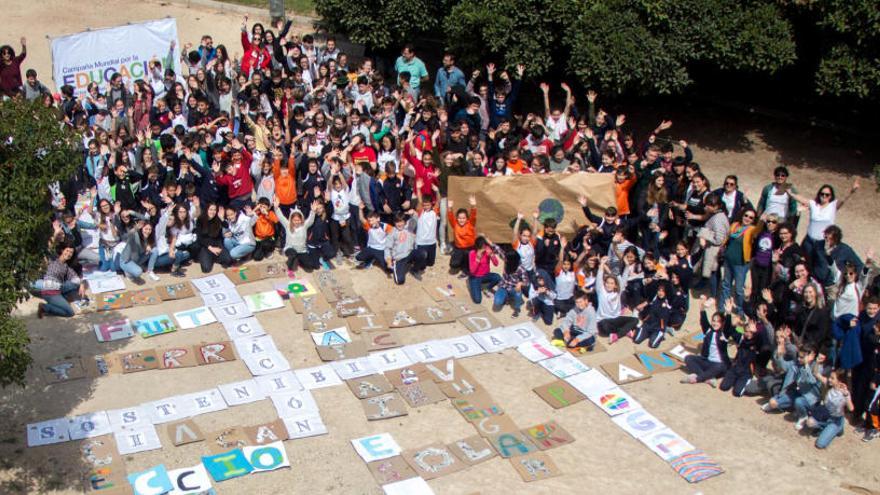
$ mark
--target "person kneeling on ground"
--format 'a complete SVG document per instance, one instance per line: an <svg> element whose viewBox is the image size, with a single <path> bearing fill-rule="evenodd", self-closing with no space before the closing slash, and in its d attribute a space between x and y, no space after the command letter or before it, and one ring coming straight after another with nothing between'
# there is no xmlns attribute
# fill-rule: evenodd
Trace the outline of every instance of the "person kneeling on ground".
<svg viewBox="0 0 880 495"><path fill-rule="evenodd" d="M482 300L482 291L485 290L491 292L497 284L501 281L501 277L497 273L492 273L490 264L497 266L499 262L495 254L492 244L483 236L478 236L474 244L474 249L469 252L469 267L468 288L471 299L476 304L481 304Z"/></svg>
<svg viewBox="0 0 880 495"><path fill-rule="evenodd" d="M46 314L65 317L72 317L75 313L66 296L77 291L80 297L85 297L86 287L74 270L69 265L75 254L75 249L71 244L62 243L57 246L56 251L58 257L49 264L43 277L32 284L32 291L46 302L40 304L38 310L38 318L42 318Z"/></svg>
<svg viewBox="0 0 880 495"><path fill-rule="evenodd" d="M589 294L577 289L574 296L575 307L569 310L561 321L560 326L553 331L553 339L551 343L557 347L584 348L588 351L592 351L596 342L596 336L598 332L596 313L589 301Z"/></svg>
<svg viewBox="0 0 880 495"><path fill-rule="evenodd" d="M388 238L392 231L393 227L380 221L380 213L371 210L365 219L364 214L365 205L362 201L359 206L359 219L363 227L367 233L367 240L366 247L359 252L355 258L358 262L357 269L366 269L375 263L387 273L389 270L385 260L385 248Z"/></svg>
<svg viewBox="0 0 880 495"><path fill-rule="evenodd" d="M855 408L850 393L846 384L846 370L835 370L827 379L816 369L816 380L829 387L823 403L812 406L808 411L808 417L805 422L806 426L818 432L818 437L814 445L819 449L827 448L836 437L843 435L845 422L844 409L852 412Z"/></svg>

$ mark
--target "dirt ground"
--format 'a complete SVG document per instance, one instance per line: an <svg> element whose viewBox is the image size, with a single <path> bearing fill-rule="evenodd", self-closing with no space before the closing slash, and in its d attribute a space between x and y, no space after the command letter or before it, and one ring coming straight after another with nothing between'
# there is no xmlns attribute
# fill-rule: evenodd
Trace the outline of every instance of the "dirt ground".
<svg viewBox="0 0 880 495"><path fill-rule="evenodd" d="M679 372L666 373L623 387L654 415L722 465L727 473L696 485L689 485L648 449L612 424L608 417L588 401L555 411L530 390L554 380L552 376L511 349L502 353L468 358L462 363L521 428L555 418L577 441L549 452L564 476L525 485L506 460L497 459L430 482L437 494L574 493L621 493L746 494L758 489L776 493L846 493L841 482L880 490L878 443L865 444L849 429L825 451L816 450L810 437L797 433L783 416L762 414L758 398L736 398L706 386L679 385ZM90 327L96 316L36 320L36 300L23 304L19 310L27 322L36 364L25 389L0 390L0 493L80 493L74 443L27 449L24 433L26 423L141 403L251 377L243 362L79 380L67 384L47 385L35 369L57 358L200 342L227 337L219 323L153 338L98 344ZM826 181L844 193L856 174L864 177L862 189L838 216L847 241L861 254L876 240L878 196L867 175L878 151L874 142L850 142L809 126L775 123L756 117L694 106L658 113L642 107L630 120L642 134L664 116L675 120L670 136L689 141L713 184L719 184L725 173L736 173L754 200L778 162L791 166L794 184L810 195ZM214 484L218 493L278 493L376 494L381 492L348 440L378 432L390 432L404 449L439 441L447 443L475 433L447 401L412 411L406 417L367 423L355 398L345 386L313 391L330 434L285 443L293 468ZM70 2L55 0L32 2L5 1L6 21L0 27L0 41L16 41L23 33L31 39L26 67L36 67L48 84L51 69L47 39L43 37L169 15L177 18L181 39L197 41L202 33L211 33L217 42L236 47L240 17L156 2ZM299 316L287 307L257 316L295 369L321 363ZM415 280L400 288L374 271L352 273L356 290L377 310L430 302ZM208 452L203 442L174 448L160 427L164 449L130 456L126 462L130 473L163 463L170 469L194 465ZM275 419L271 403L262 401L197 417L202 431L257 424ZM460 324L412 327L398 332L405 344L468 333ZM197 298L121 311L133 319L196 307ZM635 351L632 343L620 342L603 353L583 358L592 366L620 360ZM445 275L443 257L422 284L432 286L454 283L463 296L464 286ZM237 287L243 295L271 289L272 281L264 280ZM697 332L696 311L692 311L686 329ZM507 310L499 317L503 323L513 322Z"/></svg>

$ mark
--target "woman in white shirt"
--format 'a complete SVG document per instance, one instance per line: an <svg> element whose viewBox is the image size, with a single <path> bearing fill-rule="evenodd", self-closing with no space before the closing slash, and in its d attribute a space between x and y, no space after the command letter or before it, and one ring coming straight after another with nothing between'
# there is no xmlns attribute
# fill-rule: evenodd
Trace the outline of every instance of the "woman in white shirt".
<svg viewBox="0 0 880 495"><path fill-rule="evenodd" d="M810 218L806 235L802 242L802 247L808 259L812 259L815 252L816 243L824 240L824 232L827 227L835 224L837 213L860 187L860 180L856 178L847 196L841 199L836 199L834 189L831 185L825 184L820 187L814 199L809 199L794 192L788 191L792 198L805 207L809 208Z"/></svg>

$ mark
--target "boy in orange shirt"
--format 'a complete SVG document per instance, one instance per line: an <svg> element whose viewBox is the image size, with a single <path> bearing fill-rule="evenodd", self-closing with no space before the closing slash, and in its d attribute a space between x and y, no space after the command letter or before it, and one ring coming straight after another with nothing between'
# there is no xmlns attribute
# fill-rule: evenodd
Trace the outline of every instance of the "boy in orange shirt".
<svg viewBox="0 0 880 495"><path fill-rule="evenodd" d="M468 275L468 252L474 245L476 238L476 217L477 213L475 196L469 196L470 213L462 207L453 214L453 200L448 200L448 221L453 231L453 238L454 240L450 262L449 275L459 274L459 278L466 278Z"/></svg>
<svg viewBox="0 0 880 495"><path fill-rule="evenodd" d="M256 241L256 248L253 253L253 259L256 261L271 257L274 251L277 239L275 226L279 221L276 215L270 206L269 199L264 197L259 199L256 207L254 211L257 217L253 228Z"/></svg>
<svg viewBox="0 0 880 495"><path fill-rule="evenodd" d="M295 165L295 158L293 152L287 162L286 167L282 168L280 154L277 155L273 163L273 172L275 183L275 194L279 199L281 209L284 214L289 216L291 211L295 208L297 200L297 195Z"/></svg>

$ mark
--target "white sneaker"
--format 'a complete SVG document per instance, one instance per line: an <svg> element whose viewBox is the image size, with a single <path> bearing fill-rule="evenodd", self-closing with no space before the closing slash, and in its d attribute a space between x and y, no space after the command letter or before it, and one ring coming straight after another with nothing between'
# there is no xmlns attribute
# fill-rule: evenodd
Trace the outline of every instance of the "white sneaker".
<svg viewBox="0 0 880 495"><path fill-rule="evenodd" d="M798 419L794 426L795 430L797 431L801 431L804 427L806 423L808 418L807 417L803 417Z"/></svg>
<svg viewBox="0 0 880 495"><path fill-rule="evenodd" d="M159 281L160 279L160 277L155 274L155 273L151 271L152 272L148 272L147 275L152 281Z"/></svg>
<svg viewBox="0 0 880 495"><path fill-rule="evenodd" d="M769 412L770 412L773 410L769 402L767 402L761 406L761 410L766 413Z"/></svg>

